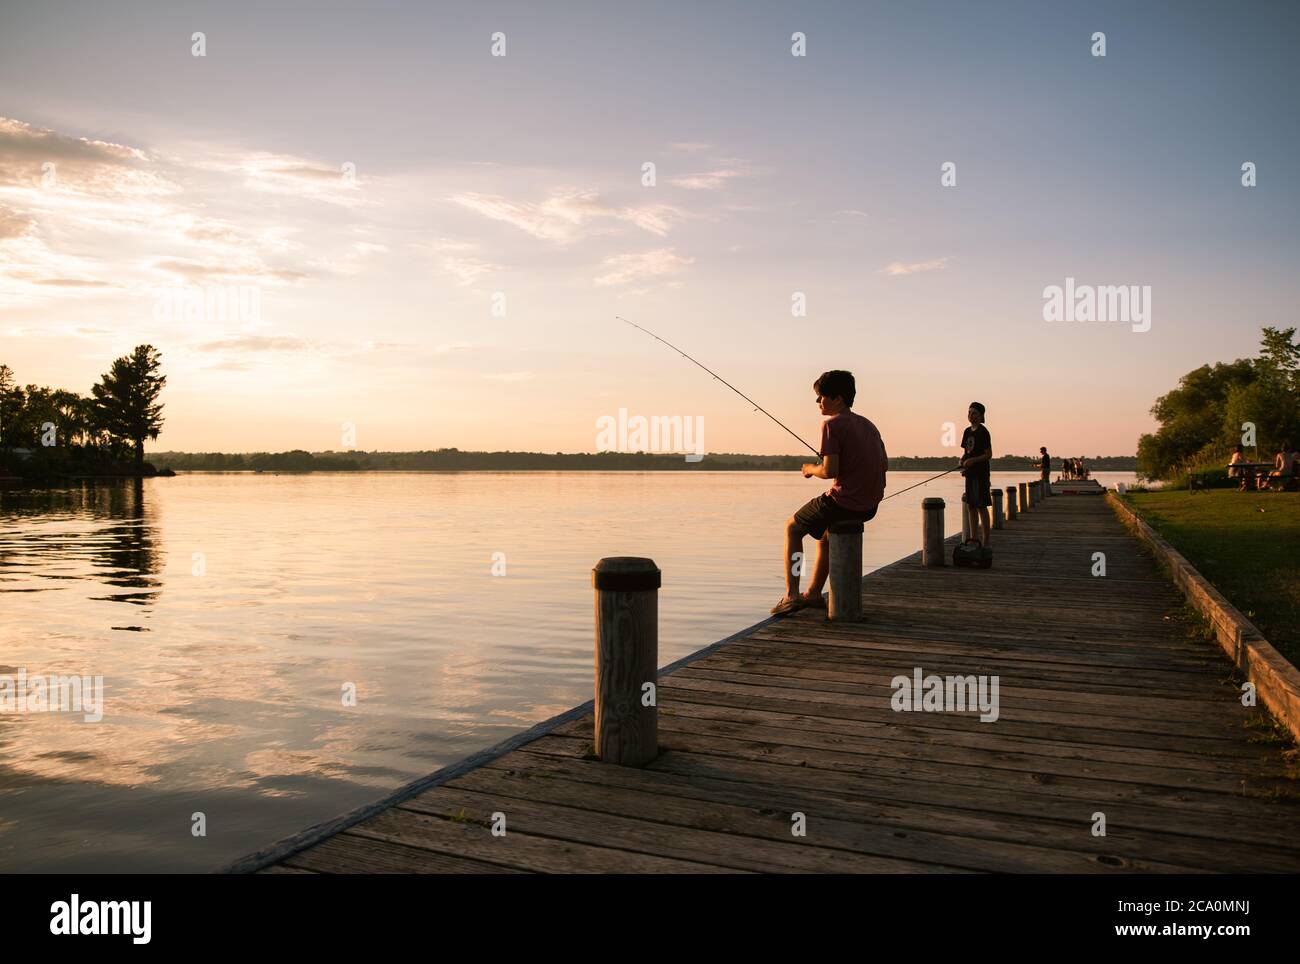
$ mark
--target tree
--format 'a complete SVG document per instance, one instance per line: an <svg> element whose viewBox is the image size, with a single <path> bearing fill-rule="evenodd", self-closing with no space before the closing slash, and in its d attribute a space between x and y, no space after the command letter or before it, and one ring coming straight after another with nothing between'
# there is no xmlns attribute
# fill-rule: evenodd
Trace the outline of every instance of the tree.
<svg viewBox="0 0 1300 964"><path fill-rule="evenodd" d="M1224 465L1234 445L1241 444L1248 425L1253 427L1260 454L1269 454L1285 442L1300 443L1300 346L1295 345L1296 328L1281 329L1266 327L1262 329L1260 357L1202 366L1181 377L1178 388L1158 398L1150 413L1161 423L1157 433L1141 435L1138 446L1138 473L1145 478L1169 478L1196 466Z"/></svg>
<svg viewBox="0 0 1300 964"><path fill-rule="evenodd" d="M8 449L13 446L24 406L24 397L21 389L17 386L12 369L8 365L0 364L0 448Z"/></svg>
<svg viewBox="0 0 1300 964"><path fill-rule="evenodd" d="M166 382L166 376L158 374L161 356L151 345L140 345L129 355L116 359L110 369L92 389L95 419L99 426L113 438L132 445L137 466L144 465L144 439L156 440L164 421L161 415L164 406L156 400Z"/></svg>

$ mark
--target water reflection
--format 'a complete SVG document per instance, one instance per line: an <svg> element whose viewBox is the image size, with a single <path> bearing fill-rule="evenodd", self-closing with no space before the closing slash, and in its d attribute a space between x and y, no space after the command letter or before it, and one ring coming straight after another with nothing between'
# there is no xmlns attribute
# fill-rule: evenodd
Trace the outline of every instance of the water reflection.
<svg viewBox="0 0 1300 964"><path fill-rule="evenodd" d="M89 598L145 606L157 600L162 584L158 576L165 562L143 479L106 482L90 481L65 488L0 488L0 517L6 524L0 531L0 592L31 592L41 590L43 580L91 579L122 591ZM11 530L9 522L35 520L38 524ZM139 630L145 627L131 626L120 628Z"/></svg>

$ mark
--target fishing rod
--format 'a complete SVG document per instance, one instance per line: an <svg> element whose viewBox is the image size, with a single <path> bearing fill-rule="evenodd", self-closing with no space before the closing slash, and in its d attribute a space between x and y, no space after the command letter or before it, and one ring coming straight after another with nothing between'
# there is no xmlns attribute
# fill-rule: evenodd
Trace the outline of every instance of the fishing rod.
<svg viewBox="0 0 1300 964"><path fill-rule="evenodd" d="M781 427L788 433L820 458L820 452L796 434L786 425L720 376L674 345L645 328L630 321L620 316L615 316L616 319L624 322L656 339L699 367L754 406L755 410L761 412Z"/></svg>
<svg viewBox="0 0 1300 964"><path fill-rule="evenodd" d="M912 489L926 484L953 472L958 470L961 466L958 466L945 471L928 479L922 481L883 498L882 502L902 494Z"/></svg>
<svg viewBox="0 0 1300 964"><path fill-rule="evenodd" d="M720 376L691 356L651 331L620 316L615 316L615 318L641 331L664 344L709 374L748 402L782 428L793 437L820 458L821 453L796 434L786 425ZM882 502L958 470L958 466L885 497Z"/></svg>

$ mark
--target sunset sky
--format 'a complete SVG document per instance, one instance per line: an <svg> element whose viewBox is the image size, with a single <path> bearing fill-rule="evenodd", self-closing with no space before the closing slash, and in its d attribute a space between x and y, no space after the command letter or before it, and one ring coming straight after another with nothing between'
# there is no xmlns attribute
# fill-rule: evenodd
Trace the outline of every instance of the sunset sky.
<svg viewBox="0 0 1300 964"><path fill-rule="evenodd" d="M997 453L1133 454L1153 400L1198 364L1255 354L1261 325L1296 326L1300 284L1300 69L1294 49L1300 5L1169 3L888 3L476 4L467 10L422 3L0 3L0 355L21 381L86 391L113 358L146 341L160 348L168 380L162 450L340 449L342 422L355 423L357 448L593 451L599 417L618 413L704 416L708 451L796 452L792 439L692 365L613 317L621 314L679 344L814 442L820 427L810 382L824 368L851 368L859 382L858 410L878 423L891 455L940 454L943 422L962 422L968 401L984 401ZM1043 321L1043 287L1077 284L1152 286L1152 330L1137 334L1125 323ZM159 294L179 286L257 286L258 319L164 318ZM940 186L940 164L956 163L957 186ZM1241 186L1242 163L1257 165L1258 187ZM1106 57L1091 56L1093 32L1106 32ZM793 32L806 34L807 56L791 56ZM791 316L793 293L806 295L807 317ZM194 32L205 33L206 56L192 56ZM506 56L491 56L496 31L505 34ZM656 164L656 185L642 185L644 163Z"/></svg>

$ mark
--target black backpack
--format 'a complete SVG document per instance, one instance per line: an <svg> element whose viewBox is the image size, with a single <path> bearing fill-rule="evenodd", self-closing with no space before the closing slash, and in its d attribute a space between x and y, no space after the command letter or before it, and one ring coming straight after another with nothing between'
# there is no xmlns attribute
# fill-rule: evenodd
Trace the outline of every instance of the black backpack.
<svg viewBox="0 0 1300 964"><path fill-rule="evenodd" d="M991 548L986 549L976 540L970 539L954 547L953 554L953 567L981 568L986 569L992 566L992 553Z"/></svg>

